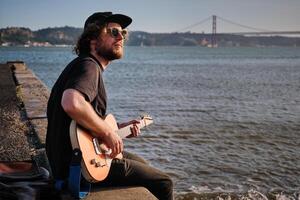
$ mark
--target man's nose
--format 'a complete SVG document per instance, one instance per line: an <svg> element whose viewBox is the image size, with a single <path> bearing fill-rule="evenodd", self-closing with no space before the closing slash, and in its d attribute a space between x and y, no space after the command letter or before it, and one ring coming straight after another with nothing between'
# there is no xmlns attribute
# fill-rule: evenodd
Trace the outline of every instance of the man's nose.
<svg viewBox="0 0 300 200"><path fill-rule="evenodd" d="M116 39L121 40L125 39L125 36L124 38L121 32L122 31L119 31L117 36Z"/></svg>

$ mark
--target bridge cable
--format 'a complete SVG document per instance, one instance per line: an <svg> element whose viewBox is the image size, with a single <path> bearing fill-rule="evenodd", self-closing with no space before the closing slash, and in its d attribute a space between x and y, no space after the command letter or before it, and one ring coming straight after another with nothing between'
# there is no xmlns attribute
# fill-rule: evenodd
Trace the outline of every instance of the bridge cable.
<svg viewBox="0 0 300 200"><path fill-rule="evenodd" d="M222 19L221 20L226 22L232 24L242 27L249 29L258 31L263 32L274 32L274 31L263 29L253 27L240 24L227 19L225 19L221 17L217 16L218 19Z"/></svg>

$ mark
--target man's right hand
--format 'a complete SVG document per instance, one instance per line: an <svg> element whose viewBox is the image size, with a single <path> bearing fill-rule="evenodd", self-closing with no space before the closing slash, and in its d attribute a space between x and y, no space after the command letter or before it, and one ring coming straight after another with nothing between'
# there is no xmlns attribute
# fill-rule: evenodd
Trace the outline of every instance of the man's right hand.
<svg viewBox="0 0 300 200"><path fill-rule="evenodd" d="M123 142L120 136L113 131L110 131L108 135L103 138L104 142L107 146L107 147L111 149L112 151L110 155L111 158L115 158L116 156L122 152L123 152Z"/></svg>

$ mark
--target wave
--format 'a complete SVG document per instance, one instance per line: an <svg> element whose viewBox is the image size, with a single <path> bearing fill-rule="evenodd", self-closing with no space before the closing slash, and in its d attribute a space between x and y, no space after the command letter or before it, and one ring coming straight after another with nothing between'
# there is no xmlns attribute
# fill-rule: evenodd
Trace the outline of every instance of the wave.
<svg viewBox="0 0 300 200"><path fill-rule="evenodd" d="M291 192L277 191L271 191L264 194L264 193L257 191L253 189L251 189L244 193L224 192L199 192L201 193L196 192L180 193L175 194L175 200L299 200L300 198L300 191Z"/></svg>

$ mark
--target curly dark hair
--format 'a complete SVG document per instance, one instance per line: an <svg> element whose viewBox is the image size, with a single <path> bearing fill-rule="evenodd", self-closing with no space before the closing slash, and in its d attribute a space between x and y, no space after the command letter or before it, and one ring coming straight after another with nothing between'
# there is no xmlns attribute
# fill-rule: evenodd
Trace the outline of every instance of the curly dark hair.
<svg viewBox="0 0 300 200"><path fill-rule="evenodd" d="M89 24L84 30L84 31L79 38L74 48L74 52L78 55L83 54L89 54L91 49L90 48L90 41L98 38L103 29L105 28L106 24L100 25L101 26L94 24L96 23L91 23L93 24Z"/></svg>

